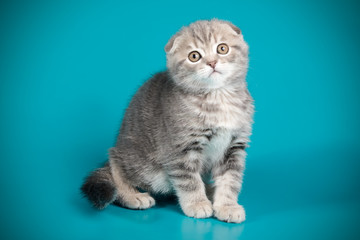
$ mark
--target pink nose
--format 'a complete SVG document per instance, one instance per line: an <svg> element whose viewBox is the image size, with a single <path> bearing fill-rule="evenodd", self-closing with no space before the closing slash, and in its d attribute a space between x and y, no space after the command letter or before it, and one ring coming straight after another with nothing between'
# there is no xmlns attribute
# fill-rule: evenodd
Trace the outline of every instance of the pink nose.
<svg viewBox="0 0 360 240"><path fill-rule="evenodd" d="M217 61L215 60L207 63L207 64L213 68L215 68Z"/></svg>

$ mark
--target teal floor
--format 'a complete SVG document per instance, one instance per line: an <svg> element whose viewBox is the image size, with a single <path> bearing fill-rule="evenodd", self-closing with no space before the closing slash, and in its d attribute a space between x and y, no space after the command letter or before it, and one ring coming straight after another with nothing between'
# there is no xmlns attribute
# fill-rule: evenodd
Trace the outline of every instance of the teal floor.
<svg viewBox="0 0 360 240"><path fill-rule="evenodd" d="M88 212L83 213L87 218L79 216L79 221L87 221L81 224L86 226L86 233L79 231L75 228L68 229L74 233L69 236L85 237L87 239L99 239L104 236L107 239L139 239L143 238L154 239L163 239L167 238L178 239L273 239L359 239L360 235L359 224L359 219L360 205L358 201L343 201L336 203L330 203L306 204L291 208L285 208L276 210L271 208L268 204L253 204L243 201L247 207L248 219L243 224L231 224L220 222L215 219L194 219L183 216L178 206L174 202L168 203L162 203L154 208L146 211L134 211L115 207L111 207L104 213L93 214ZM260 212L256 209L261 209L269 207L266 211Z"/></svg>
<svg viewBox="0 0 360 240"><path fill-rule="evenodd" d="M1 239L144 239L255 239L360 239L359 219L360 209L359 183L355 182L358 176L360 154L346 152L346 147L336 154L320 151L305 154L281 156L271 155L255 158L251 158L252 149L249 154L243 190L238 201L246 207L247 219L243 224L236 224L221 222L214 218L204 219L194 219L185 216L174 198L157 198L156 206L147 210L131 210L112 205L102 211L94 210L87 201L80 196L79 189L82 179L80 175L83 170L78 169L78 176L70 176L71 171L65 163L57 172L36 173L32 180L21 182L13 181L12 186L24 185L20 194L10 190L6 192L22 197L9 202L8 195L3 197L3 201L9 204L0 208L7 218L2 218ZM330 161L342 161L339 165L322 166L324 158ZM311 165L300 164L302 158L307 158ZM48 184L60 181L54 190ZM26 170L22 169L18 174L26 174ZM264 165L263 158L268 158L268 163ZM67 159L67 164L77 159ZM56 155L50 160L58 160ZM282 161L281 167L276 165ZM286 163L282 162L286 157Z"/></svg>

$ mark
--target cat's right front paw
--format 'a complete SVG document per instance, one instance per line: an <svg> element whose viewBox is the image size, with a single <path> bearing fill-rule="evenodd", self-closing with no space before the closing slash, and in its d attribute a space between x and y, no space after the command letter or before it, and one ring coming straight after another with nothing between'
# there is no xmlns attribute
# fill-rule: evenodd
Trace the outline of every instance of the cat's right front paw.
<svg viewBox="0 0 360 240"><path fill-rule="evenodd" d="M222 221L228 222L239 223L243 222L245 219L245 212L244 207L238 204L233 204L235 205L225 206L214 206L215 213L215 217Z"/></svg>
<svg viewBox="0 0 360 240"><path fill-rule="evenodd" d="M213 212L212 205L210 201L206 200L205 201L197 202L182 206L183 211L187 216L197 218L207 218L212 216Z"/></svg>

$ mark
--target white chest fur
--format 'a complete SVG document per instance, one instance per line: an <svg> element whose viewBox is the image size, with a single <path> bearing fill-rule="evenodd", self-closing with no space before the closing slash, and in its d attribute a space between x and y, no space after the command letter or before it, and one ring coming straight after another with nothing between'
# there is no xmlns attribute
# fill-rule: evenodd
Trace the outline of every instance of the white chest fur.
<svg viewBox="0 0 360 240"><path fill-rule="evenodd" d="M231 142L234 133L238 134L240 129L245 132L250 131L253 110L251 97L246 93L246 89L240 90L218 89L220 90L213 91L203 96L196 96L187 99L188 107L195 113L196 119L200 122L196 122L204 127L202 128L210 128L215 130L216 132L212 137L209 143L205 147L204 151L205 157L205 163L204 164L207 169L210 169L222 160Z"/></svg>
<svg viewBox="0 0 360 240"><path fill-rule="evenodd" d="M210 168L223 159L224 155L228 148L231 141L232 137L231 131L227 129L219 129L216 133L211 139L209 143L205 148L204 151L206 161L205 166L206 164L208 168Z"/></svg>

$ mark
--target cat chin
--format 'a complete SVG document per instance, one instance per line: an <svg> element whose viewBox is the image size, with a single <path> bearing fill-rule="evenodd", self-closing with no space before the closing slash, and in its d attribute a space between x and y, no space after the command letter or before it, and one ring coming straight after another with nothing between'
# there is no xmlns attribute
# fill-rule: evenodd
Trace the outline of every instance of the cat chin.
<svg viewBox="0 0 360 240"><path fill-rule="evenodd" d="M207 81L206 88L209 90L215 90L221 88L223 88L225 85L224 81L217 79L208 79Z"/></svg>
<svg viewBox="0 0 360 240"><path fill-rule="evenodd" d="M173 77L178 86L191 92L200 93L207 93L215 90L224 88L225 86L229 84L229 80L228 78L232 75L229 73L221 73L220 71L212 74L211 75L212 71L208 71L210 72L203 73L200 75L194 75L186 77L181 79L176 77Z"/></svg>
<svg viewBox="0 0 360 240"><path fill-rule="evenodd" d="M227 83L227 79L225 75L225 74L217 72L213 73L211 73L206 76L199 77L199 76L194 79L196 79L193 86L199 86L199 89L208 90L213 90L225 87L226 83ZM195 83L197 82L198 84Z"/></svg>

